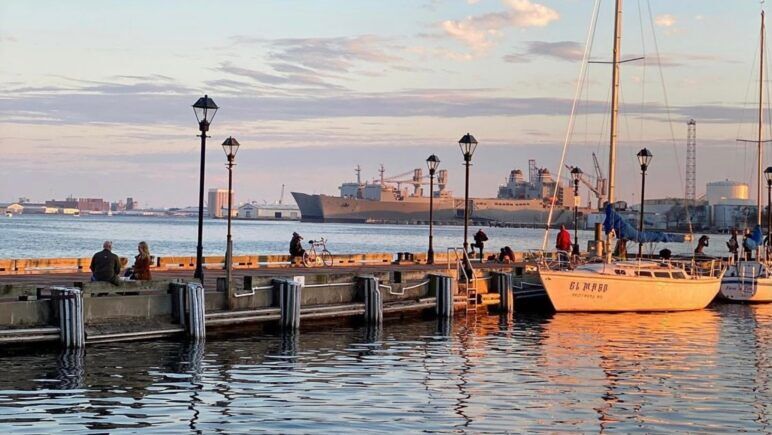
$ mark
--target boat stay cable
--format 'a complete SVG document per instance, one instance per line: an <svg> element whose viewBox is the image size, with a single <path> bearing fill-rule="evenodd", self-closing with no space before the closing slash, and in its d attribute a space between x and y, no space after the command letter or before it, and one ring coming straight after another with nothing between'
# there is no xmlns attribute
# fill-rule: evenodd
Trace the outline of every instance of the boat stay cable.
<svg viewBox="0 0 772 435"><path fill-rule="evenodd" d="M577 82L569 118L569 122L565 134L561 157L556 176L556 181L551 200L542 246L542 251L546 250L547 243L552 219L560 185L561 175L569 142L573 132L576 109L586 75L589 55L591 51L598 16L599 12L600 0L595 0L591 22L588 31L582 60L580 68L579 80Z"/></svg>

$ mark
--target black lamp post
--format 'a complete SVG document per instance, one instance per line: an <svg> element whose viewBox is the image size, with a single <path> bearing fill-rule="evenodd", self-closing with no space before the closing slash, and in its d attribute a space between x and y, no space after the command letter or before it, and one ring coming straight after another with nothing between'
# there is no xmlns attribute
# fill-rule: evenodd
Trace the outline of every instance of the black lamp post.
<svg viewBox="0 0 772 435"><path fill-rule="evenodd" d="M465 170L465 193L464 200L465 198L464 209L464 232L463 247L464 251L468 253L468 232L469 198L469 176L471 161L478 142L471 134L468 133L460 139L458 143L464 158Z"/></svg>
<svg viewBox="0 0 772 435"><path fill-rule="evenodd" d="M648 149L644 148L637 153L637 157L640 165L642 177L641 194L640 214L639 229L639 233L642 233L644 228L644 213L645 191L646 172L653 155ZM641 258L643 242L639 240L638 258Z"/></svg>
<svg viewBox="0 0 772 435"><path fill-rule="evenodd" d="M227 158L227 162L226 166L228 170L228 208L226 254L225 262L226 270L226 290L229 300L231 295L232 269L232 238L231 231L233 190L232 189L232 169L235 165L234 160L240 145L236 139L232 137L228 137L222 144L224 150Z"/></svg>
<svg viewBox="0 0 772 435"><path fill-rule="evenodd" d="M772 175L772 166L765 168L764 174L767 181L768 193L767 216L767 240L768 244L772 243L770 235L772 232Z"/></svg>
<svg viewBox="0 0 772 435"><path fill-rule="evenodd" d="M202 244L203 224L203 209L204 195L205 173L205 157L207 132L218 108L214 101L206 95L196 102L192 107L199 123L201 142L200 175L199 204L196 266L194 278L200 279L203 284L203 248Z"/></svg>
<svg viewBox="0 0 772 435"><path fill-rule="evenodd" d="M427 255L427 264L434 264L433 235L433 216L434 178L435 172L440 163L439 159L436 155L432 154L426 160L429 171L430 179L430 189L429 194L430 198L429 219L429 245Z"/></svg>
<svg viewBox="0 0 772 435"><path fill-rule="evenodd" d="M578 230L578 207L579 201L578 199L579 183L583 173L579 167L574 167L571 171L571 176L573 180L574 188L574 243L572 255L579 255Z"/></svg>

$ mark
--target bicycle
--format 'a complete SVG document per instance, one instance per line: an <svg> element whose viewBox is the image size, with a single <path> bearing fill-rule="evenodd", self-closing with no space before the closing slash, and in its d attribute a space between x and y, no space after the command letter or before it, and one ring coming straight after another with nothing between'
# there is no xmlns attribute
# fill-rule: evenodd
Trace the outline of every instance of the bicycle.
<svg viewBox="0 0 772 435"><path fill-rule="evenodd" d="M331 252L326 247L326 239L321 238L317 241L311 240L309 241L310 247L303 254L302 260L305 267L319 266L323 265L329 267L333 265L333 258ZM321 247L320 253L317 253L317 247Z"/></svg>

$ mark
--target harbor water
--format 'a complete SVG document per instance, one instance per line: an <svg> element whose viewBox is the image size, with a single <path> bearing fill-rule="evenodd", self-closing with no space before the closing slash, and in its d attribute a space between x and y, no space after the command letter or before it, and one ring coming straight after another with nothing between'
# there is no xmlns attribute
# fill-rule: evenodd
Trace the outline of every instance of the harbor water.
<svg viewBox="0 0 772 435"><path fill-rule="evenodd" d="M0 220L0 258L89 257L99 250L104 240L113 240L113 251L122 256L135 256L137 243L142 240L147 241L153 254L163 256L192 256L196 253L197 220L189 218L131 217L125 216L63 216L20 215ZM428 227L412 225L334 224L235 220L232 229L235 255L286 254L292 233L296 231L305 238L304 243L322 236L328 240L327 248L334 254L377 252L421 252L428 248ZM516 251L541 249L545 231L540 229L501 228L469 226L469 240L472 244L472 235L481 227L487 234L486 251L496 253L505 245ZM204 255L225 255L226 220L205 219L204 228ZM441 252L449 247L460 247L463 241L463 226L435 226L434 233L435 252ZM696 244L662 244L644 247L644 252L655 253L666 246L675 253L690 253ZM712 235L710 245L704 252L715 255L725 255L727 235ZM579 231L580 246L584 249L594 234L590 231ZM553 230L549 235L547 249L553 249L557 232ZM637 246L628 246L629 252L637 252Z"/></svg>
<svg viewBox="0 0 772 435"><path fill-rule="evenodd" d="M88 346L84 351L0 354L0 433L35 433L145 431L152 433L238 432L260 431L288 433L327 432L509 431L654 432L770 432L771 392L772 305L716 305L705 310L681 313L637 314L518 314L513 318L485 315L458 318L450 325L436 321L388 322L378 329L339 327L302 331L296 335L248 335L237 338L209 338L206 342L184 343L169 341Z"/></svg>

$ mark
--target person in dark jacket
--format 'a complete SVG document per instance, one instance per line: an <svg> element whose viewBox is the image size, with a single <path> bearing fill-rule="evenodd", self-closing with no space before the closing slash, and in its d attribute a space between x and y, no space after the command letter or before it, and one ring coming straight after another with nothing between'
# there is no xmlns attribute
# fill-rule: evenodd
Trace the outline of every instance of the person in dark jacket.
<svg viewBox="0 0 772 435"><path fill-rule="evenodd" d="M737 239L738 234L737 229L733 228L731 232L731 236L729 240L726 244L731 256L736 263L738 260L739 243Z"/></svg>
<svg viewBox="0 0 772 435"><path fill-rule="evenodd" d="M119 275L121 268L120 258L115 254L111 252L112 246L112 241L105 241L103 244L103 250L94 254L91 261L90 268L92 272L92 281L96 281L109 282L115 285L120 285Z"/></svg>
<svg viewBox="0 0 772 435"><path fill-rule="evenodd" d="M302 257L305 251L302 247L302 242L303 238L296 232L293 232L289 247L289 252L291 257L295 258L296 257Z"/></svg>
<svg viewBox="0 0 772 435"><path fill-rule="evenodd" d="M471 253L473 256L475 248L479 248L480 254L480 261L482 262L485 258L483 253L484 247L484 242L488 241L488 237L483 231L482 229L479 229L477 233L473 237L475 242L471 246L472 250Z"/></svg>

